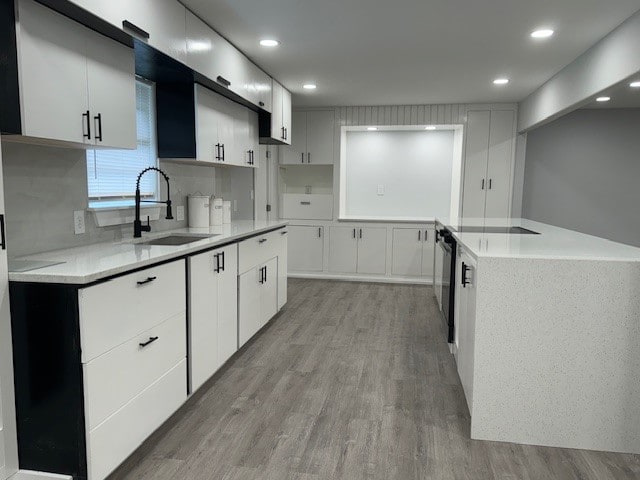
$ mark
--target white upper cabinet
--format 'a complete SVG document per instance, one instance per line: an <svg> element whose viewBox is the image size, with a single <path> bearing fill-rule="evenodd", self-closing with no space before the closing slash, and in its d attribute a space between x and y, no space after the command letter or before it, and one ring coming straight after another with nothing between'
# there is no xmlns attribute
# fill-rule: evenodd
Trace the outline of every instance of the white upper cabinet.
<svg viewBox="0 0 640 480"><path fill-rule="evenodd" d="M180 3L174 0L74 0L75 3L88 11L139 39L144 41L158 50L183 63L187 61L186 44L186 8Z"/></svg>
<svg viewBox="0 0 640 480"><path fill-rule="evenodd" d="M210 79L219 83L246 100L267 111L271 111L271 78L254 64L238 50L193 13L186 11L186 31L187 65L194 70Z"/></svg>
<svg viewBox="0 0 640 480"><path fill-rule="evenodd" d="M273 80L272 93L272 101L271 122L270 137L264 139L269 143L275 143L287 145L291 145L292 139L292 106L291 93L275 80Z"/></svg>
<svg viewBox="0 0 640 480"><path fill-rule="evenodd" d="M334 163L334 137L335 127L334 112L327 110L318 110L316 111L294 111L292 115L292 133L291 146L283 148L282 164L301 164L330 165Z"/></svg>
<svg viewBox="0 0 640 480"><path fill-rule="evenodd" d="M515 126L516 118L514 110L468 111L466 139L466 154L464 176L463 209L463 218L499 218L508 217L510 213L512 174L514 156Z"/></svg>
<svg viewBox="0 0 640 480"><path fill-rule="evenodd" d="M115 148L136 148L135 62L133 50L90 30L42 5L31 0L21 0L18 4L18 67L19 71L22 121L22 135L42 139Z"/></svg>

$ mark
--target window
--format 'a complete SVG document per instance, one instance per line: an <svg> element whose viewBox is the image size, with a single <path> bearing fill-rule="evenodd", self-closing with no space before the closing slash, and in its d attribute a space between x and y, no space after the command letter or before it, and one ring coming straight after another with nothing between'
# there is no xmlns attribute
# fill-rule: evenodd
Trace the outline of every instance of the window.
<svg viewBox="0 0 640 480"><path fill-rule="evenodd" d="M139 79L136 83L137 139L137 150L87 150L87 171L89 208L115 208L133 205L135 196L135 184L138 174L145 168L158 165L155 134L155 119L154 88L153 84ZM142 178L140 187L143 198L155 200L158 187L157 175L146 175Z"/></svg>

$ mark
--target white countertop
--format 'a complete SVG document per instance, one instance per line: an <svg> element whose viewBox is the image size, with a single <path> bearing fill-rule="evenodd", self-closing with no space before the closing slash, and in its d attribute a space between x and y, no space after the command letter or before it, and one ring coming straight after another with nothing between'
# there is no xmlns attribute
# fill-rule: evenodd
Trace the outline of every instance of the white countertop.
<svg viewBox="0 0 640 480"><path fill-rule="evenodd" d="M451 230L453 235L475 258L492 257L527 258L573 260L640 261L640 248L585 234L525 219L464 219L452 225L448 219L437 219L438 222L456 229L459 224L466 226L519 226L540 233L540 235L522 234L480 233L463 233Z"/></svg>
<svg viewBox="0 0 640 480"><path fill-rule="evenodd" d="M132 239L114 243L102 243L68 249L29 255L15 260L28 260L54 262L65 262L51 266L25 272L9 272L9 281L47 283L76 284L81 285L91 283L101 279L207 249L287 225L289 221L235 221L230 224L202 229L187 228L146 234L140 239ZM168 246L146 245L142 242L176 233L181 234L209 234L214 236L180 246Z"/></svg>

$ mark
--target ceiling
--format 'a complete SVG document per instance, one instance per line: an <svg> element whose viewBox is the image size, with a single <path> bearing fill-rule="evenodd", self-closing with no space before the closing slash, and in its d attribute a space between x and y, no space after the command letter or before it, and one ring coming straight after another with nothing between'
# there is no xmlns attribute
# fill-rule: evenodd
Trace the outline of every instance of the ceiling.
<svg viewBox="0 0 640 480"><path fill-rule="evenodd" d="M182 0L184 4L293 92L295 106L376 105L520 101L639 9L639 0L314 0ZM528 34L540 26L555 29L556 33L552 39L533 41ZM277 38L282 44L274 50L258 46L259 38ZM491 81L498 76L508 76L512 83L501 87L494 86ZM318 84L318 89L310 93L302 89L302 84L311 81Z"/></svg>
<svg viewBox="0 0 640 480"><path fill-rule="evenodd" d="M640 73L625 80L593 97L593 99L583 107L588 109L595 108L601 109L620 108L640 108L640 88L631 88L629 83L640 81ZM604 96L610 97L611 100L607 102L596 102L595 97Z"/></svg>

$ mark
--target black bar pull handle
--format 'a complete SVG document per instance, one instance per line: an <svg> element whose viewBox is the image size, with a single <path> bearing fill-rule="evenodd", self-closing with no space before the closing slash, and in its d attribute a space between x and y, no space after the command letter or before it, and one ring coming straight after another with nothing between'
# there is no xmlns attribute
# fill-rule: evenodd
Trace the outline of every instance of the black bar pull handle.
<svg viewBox="0 0 640 480"><path fill-rule="evenodd" d="M128 30L133 33L138 37L143 38L141 39L147 40L150 38L150 34L141 28L131 22L127 20L123 20L122 23L124 29Z"/></svg>
<svg viewBox="0 0 640 480"><path fill-rule="evenodd" d="M267 283L267 278L268 268L266 265L264 268L264 283Z"/></svg>
<svg viewBox="0 0 640 480"><path fill-rule="evenodd" d="M309 201L301 201L300 204L303 205L311 205L311 202Z"/></svg>
<svg viewBox="0 0 640 480"><path fill-rule="evenodd" d="M221 271L225 272L225 252L223 251L220 253L222 261Z"/></svg>
<svg viewBox="0 0 640 480"><path fill-rule="evenodd" d="M439 233L437 229L436 228L435 235L435 243L438 243L439 241Z"/></svg>
<svg viewBox="0 0 640 480"><path fill-rule="evenodd" d="M466 287L469 283L467 276L467 272L469 271L469 268L463 261L462 266L462 276L461 274L462 280L462 284L463 288L467 288Z"/></svg>
<svg viewBox="0 0 640 480"><path fill-rule="evenodd" d="M424 237L424 241L427 242L428 240L428 230L425 230Z"/></svg>
<svg viewBox="0 0 640 480"><path fill-rule="evenodd" d="M223 85L228 88L230 87L231 83L230 81L221 76L217 76L217 82Z"/></svg>
<svg viewBox="0 0 640 480"><path fill-rule="evenodd" d="M5 218L4 214L0 214L0 245L2 250L6 250L6 246L5 227Z"/></svg>
<svg viewBox="0 0 640 480"><path fill-rule="evenodd" d="M353 232L353 237L355 240L356 236L356 230L354 227Z"/></svg>
<svg viewBox="0 0 640 480"><path fill-rule="evenodd" d="M86 139L91 140L91 129L90 116L90 112L88 109L86 112L82 114L84 120L85 116L86 118L86 129L87 133L84 133L84 130L83 133L83 138L88 138Z"/></svg>
<svg viewBox="0 0 640 480"><path fill-rule="evenodd" d="M361 229L359 229L359 238L362 239L363 237L363 230Z"/></svg>
<svg viewBox="0 0 640 480"><path fill-rule="evenodd" d="M259 240L259 244L261 244L268 241L267 240L266 238L265 238L263 238Z"/></svg>
<svg viewBox="0 0 640 480"><path fill-rule="evenodd" d="M421 230L419 230L418 233L418 241L421 241Z"/></svg>
<svg viewBox="0 0 640 480"><path fill-rule="evenodd" d="M493 189L492 188L492 179L489 179L489 190Z"/></svg>
<svg viewBox="0 0 640 480"><path fill-rule="evenodd" d="M139 345L142 349L143 348L147 346L158 340L160 338L157 336L153 337L149 337L149 340L145 342L139 343Z"/></svg>
<svg viewBox="0 0 640 480"><path fill-rule="evenodd" d="M318 238L321 238L322 236L322 227L319 227L318 230Z"/></svg>
<svg viewBox="0 0 640 480"><path fill-rule="evenodd" d="M145 280L136 282L138 283L136 284L140 286L143 285L148 284L156 280L158 278L154 276L155 277L149 277Z"/></svg>
<svg viewBox="0 0 640 480"><path fill-rule="evenodd" d="M97 133L95 137L96 140L101 142L103 141L102 132L102 128L101 113L98 113L98 115L94 117L94 122L97 122L97 128L96 126Z"/></svg>
<svg viewBox="0 0 640 480"><path fill-rule="evenodd" d="M307 162L310 163L311 163L311 154L309 151L307 154Z"/></svg>
<svg viewBox="0 0 640 480"><path fill-rule="evenodd" d="M223 144L225 143L221 144L222 154L222 160L223 162L226 161L225 158L225 144Z"/></svg>
<svg viewBox="0 0 640 480"><path fill-rule="evenodd" d="M485 179L482 179L482 183L481 188L483 191L485 188Z"/></svg>
<svg viewBox="0 0 640 480"><path fill-rule="evenodd" d="M301 156L301 163L304 163L304 154L302 151Z"/></svg>
<svg viewBox="0 0 640 480"><path fill-rule="evenodd" d="M214 255L215 261L214 273L218 273L222 270L219 269L221 268L220 261L220 255L219 253Z"/></svg>
<svg viewBox="0 0 640 480"><path fill-rule="evenodd" d="M283 125L281 128L282 133L281 135L281 139L286 139L285 134L285 128Z"/></svg>
<svg viewBox="0 0 640 480"><path fill-rule="evenodd" d="M260 270L260 278L259 283L262 284L265 282L265 275L264 271L265 267L261 267Z"/></svg>

